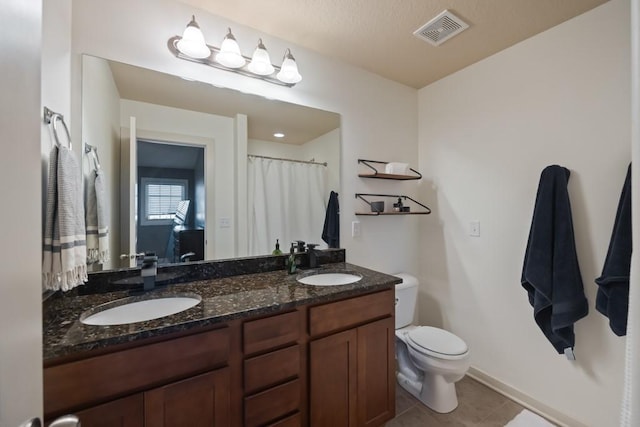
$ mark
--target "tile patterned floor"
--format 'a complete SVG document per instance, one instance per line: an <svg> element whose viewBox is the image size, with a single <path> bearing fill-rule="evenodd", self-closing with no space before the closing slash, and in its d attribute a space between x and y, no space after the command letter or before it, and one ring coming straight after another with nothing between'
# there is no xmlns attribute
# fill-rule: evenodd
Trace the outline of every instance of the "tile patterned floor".
<svg viewBox="0 0 640 427"><path fill-rule="evenodd" d="M440 427L503 427L521 411L523 407L480 383L467 376L457 383L457 389L459 405L454 411L448 414L440 414L431 410L419 402L401 387L396 384L396 417L385 425L388 427L412 427L417 426Z"/></svg>

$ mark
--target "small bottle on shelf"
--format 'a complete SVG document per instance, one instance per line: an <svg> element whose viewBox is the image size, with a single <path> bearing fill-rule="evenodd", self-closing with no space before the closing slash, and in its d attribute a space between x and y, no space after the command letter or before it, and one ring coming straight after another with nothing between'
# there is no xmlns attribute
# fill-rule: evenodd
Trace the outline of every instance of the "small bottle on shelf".
<svg viewBox="0 0 640 427"><path fill-rule="evenodd" d="M396 212L402 212L403 210L403 204L401 199L399 196L397 203L394 203L393 206L393 211Z"/></svg>

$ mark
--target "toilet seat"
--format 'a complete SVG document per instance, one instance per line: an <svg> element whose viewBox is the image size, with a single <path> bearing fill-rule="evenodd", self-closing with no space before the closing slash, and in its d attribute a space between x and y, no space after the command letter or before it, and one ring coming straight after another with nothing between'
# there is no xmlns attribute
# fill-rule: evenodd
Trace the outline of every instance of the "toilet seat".
<svg viewBox="0 0 640 427"><path fill-rule="evenodd" d="M407 333L407 343L415 350L423 354L436 358L448 360L453 360L465 358L469 350L467 344L459 337L445 330L438 328L426 326L422 326L412 330Z"/></svg>

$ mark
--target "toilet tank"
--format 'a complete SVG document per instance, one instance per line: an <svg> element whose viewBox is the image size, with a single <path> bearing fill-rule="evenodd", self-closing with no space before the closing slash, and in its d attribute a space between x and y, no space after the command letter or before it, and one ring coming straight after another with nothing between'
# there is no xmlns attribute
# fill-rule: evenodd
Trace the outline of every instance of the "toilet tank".
<svg viewBox="0 0 640 427"><path fill-rule="evenodd" d="M398 273L393 276L401 278L403 282L395 286L395 330L409 325L413 322L417 299L418 285L418 281L414 276L404 273Z"/></svg>

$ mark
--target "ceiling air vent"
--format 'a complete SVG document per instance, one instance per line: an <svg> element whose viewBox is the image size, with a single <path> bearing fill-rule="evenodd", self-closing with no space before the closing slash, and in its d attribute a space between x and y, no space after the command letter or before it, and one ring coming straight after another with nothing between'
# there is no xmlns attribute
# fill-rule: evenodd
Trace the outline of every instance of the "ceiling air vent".
<svg viewBox="0 0 640 427"><path fill-rule="evenodd" d="M413 33L416 36L426 41L435 46L437 46L468 28L470 26L448 10L445 10Z"/></svg>

